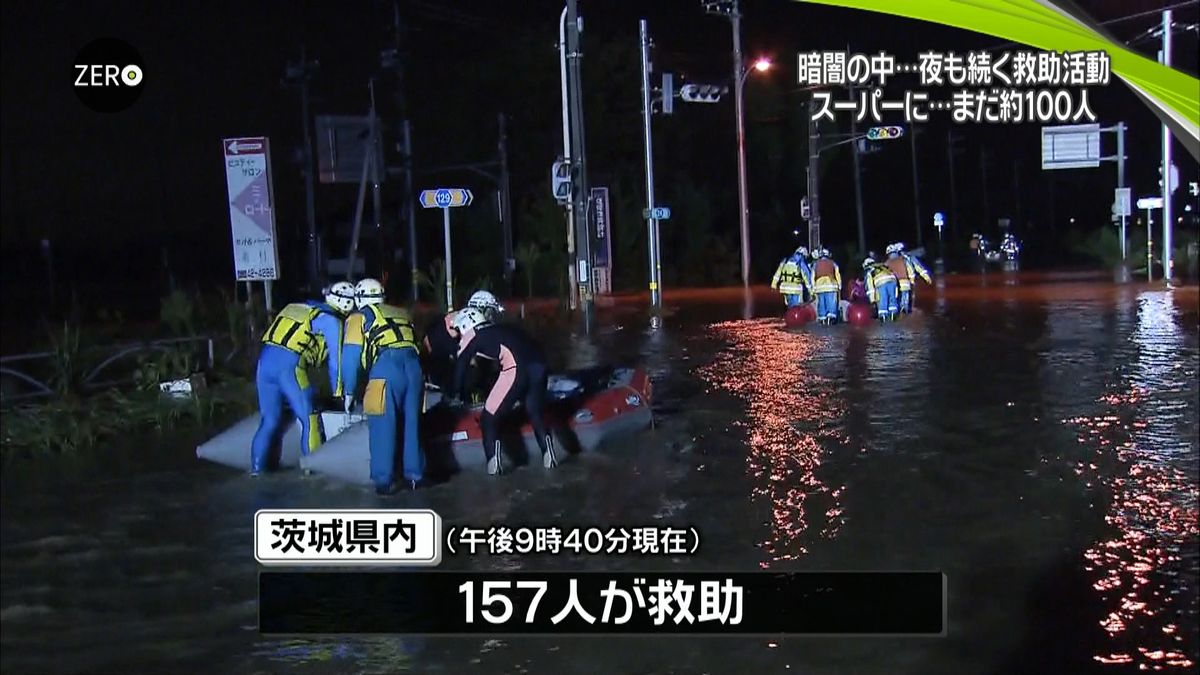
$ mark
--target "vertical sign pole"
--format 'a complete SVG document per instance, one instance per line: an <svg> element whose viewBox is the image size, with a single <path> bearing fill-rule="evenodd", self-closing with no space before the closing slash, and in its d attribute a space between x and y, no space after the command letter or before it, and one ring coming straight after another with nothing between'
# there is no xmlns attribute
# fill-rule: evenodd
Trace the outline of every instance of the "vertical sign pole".
<svg viewBox="0 0 1200 675"><path fill-rule="evenodd" d="M1117 157L1118 179L1118 188L1122 190L1125 186L1125 173L1124 136L1125 126L1123 122L1117 123ZM1123 262L1127 259L1126 209L1124 204L1120 214L1121 257Z"/></svg>
<svg viewBox="0 0 1200 675"><path fill-rule="evenodd" d="M1152 241L1152 208L1146 208L1147 226L1147 282L1153 281L1152 266L1153 262Z"/></svg>
<svg viewBox="0 0 1200 675"><path fill-rule="evenodd" d="M451 236L449 214L449 208L443 208L444 222L445 258L446 292L446 303L447 311L453 310L453 275L451 245Z"/></svg>
<svg viewBox="0 0 1200 675"><path fill-rule="evenodd" d="M403 128L405 180L405 200L407 204L408 235L409 247L408 255L411 271L411 293L414 303L419 299L419 271L417 259L417 241L415 219L415 206L413 197L412 176L413 163L412 158L411 126L409 120L405 118Z"/></svg>
<svg viewBox="0 0 1200 675"><path fill-rule="evenodd" d="M1171 189L1170 180L1172 152L1170 128L1164 123L1162 127L1162 198L1163 202L1162 211L1162 262L1164 269L1163 280L1169 284L1172 279L1172 222L1173 214L1171 206ZM1163 12L1163 34L1162 63L1169 67L1171 63L1171 35L1172 11L1168 9Z"/></svg>

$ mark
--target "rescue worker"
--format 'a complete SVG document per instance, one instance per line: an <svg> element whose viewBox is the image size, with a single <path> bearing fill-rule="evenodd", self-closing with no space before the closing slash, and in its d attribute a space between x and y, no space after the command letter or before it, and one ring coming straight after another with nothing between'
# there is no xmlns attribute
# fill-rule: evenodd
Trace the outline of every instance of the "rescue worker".
<svg viewBox="0 0 1200 675"><path fill-rule="evenodd" d="M881 321L895 320L898 310L898 301L896 289L896 279L889 267L877 262L872 257L868 257L863 261L864 278L869 300L877 305L877 315Z"/></svg>
<svg viewBox="0 0 1200 675"><path fill-rule="evenodd" d="M886 248L887 258L884 264L892 273L896 280L897 292L897 309L902 310L910 301L911 292L913 284L909 263L900 255L904 244L898 243L891 243Z"/></svg>
<svg viewBox="0 0 1200 675"><path fill-rule="evenodd" d="M781 261L772 279L771 288L778 290L783 296L786 306L791 308L807 301L807 293L811 292L811 270L808 259L808 251L806 247L800 245L793 254Z"/></svg>
<svg viewBox="0 0 1200 675"><path fill-rule="evenodd" d="M251 475L257 475L271 468L271 451L280 441L284 428L284 403L301 423L301 454L306 455L315 450L324 440L324 432L316 405L315 389L310 383L309 370L319 368L322 363L327 364L331 392L336 398L342 395L341 367L342 321L345 315L354 309L354 287L347 282L338 282L325 289L325 302L309 301L287 304L278 314L262 336L263 345L256 368L256 382L261 420L251 444Z"/></svg>
<svg viewBox="0 0 1200 675"><path fill-rule="evenodd" d="M459 333L453 325L454 312L434 315L426 325L422 345L424 349L424 369L433 385L442 390L448 390L451 385L456 355L458 350Z"/></svg>
<svg viewBox="0 0 1200 675"><path fill-rule="evenodd" d="M481 290L474 293L467 302L467 307L478 309L483 313L486 320L491 323L496 323L504 312L504 308L498 300L491 292L485 290Z"/></svg>
<svg viewBox="0 0 1200 675"><path fill-rule="evenodd" d="M817 304L816 313L819 322L826 324L832 324L837 321L840 307L839 298L842 284L839 267L831 258L831 254L828 249L822 248L814 252L818 257L811 270L812 283L811 287L817 298Z"/></svg>
<svg viewBox="0 0 1200 675"><path fill-rule="evenodd" d="M354 402L360 373L367 373L368 380L361 398L363 412L367 417L370 448L370 477L378 495L395 494L399 484L394 480L398 428L403 432L403 475L414 489L424 476L425 458L419 443L419 422L424 391L422 371L412 323L406 310L385 303L385 290L378 280L367 278L355 286L357 310L347 318L343 356L346 412L350 411Z"/></svg>
<svg viewBox="0 0 1200 675"><path fill-rule="evenodd" d="M456 315L454 322L461 335L461 346L457 361L452 394L462 390L470 361L476 356L498 362L501 374L487 397L479 419L488 471L490 475L501 475L505 469L498 429L504 418L510 414L518 401L522 402L535 434L545 468L554 468L558 462L554 441L545 424L543 406L548 379L545 361L541 350L532 337L519 327L509 324L490 324L482 312L474 308L465 308Z"/></svg>
<svg viewBox="0 0 1200 675"><path fill-rule="evenodd" d="M932 284L931 276L928 270L917 257L906 252L904 242L897 242L898 251L901 257L905 260L911 285L907 296L901 295L900 302L900 310L905 313L911 313L915 295L916 282L918 277L922 279L928 284Z"/></svg>

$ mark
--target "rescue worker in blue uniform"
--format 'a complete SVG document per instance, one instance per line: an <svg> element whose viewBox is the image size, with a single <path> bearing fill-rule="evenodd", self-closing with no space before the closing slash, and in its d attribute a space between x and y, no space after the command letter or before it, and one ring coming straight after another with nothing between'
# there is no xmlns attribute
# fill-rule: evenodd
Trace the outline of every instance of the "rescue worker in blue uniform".
<svg viewBox="0 0 1200 675"><path fill-rule="evenodd" d="M301 425L301 454L306 455L317 449L324 439L320 416L316 409L315 390L309 379L309 370L319 368L322 363L327 364L331 392L336 398L342 395L341 367L342 321L344 316L354 309L354 287L347 282L339 282L326 289L325 302L309 301L288 304L280 311L263 335L263 344L256 371L256 382L261 420L251 444L251 476L272 468L271 450L279 444L284 428L284 403L299 420Z"/></svg>
<svg viewBox="0 0 1200 675"><path fill-rule="evenodd" d="M377 279L363 279L355 286L357 310L348 317L342 356L346 412L350 411L356 398L360 373L366 373L368 378L361 400L363 412L367 416L370 450L370 477L378 495L394 494L398 490L395 474L398 429L403 433L402 474L414 489L424 477L425 459L419 440L419 423L424 392L423 374L411 319L405 310L385 303L383 285Z"/></svg>
<svg viewBox="0 0 1200 675"><path fill-rule="evenodd" d="M868 256L863 262L864 278L869 300L876 305L878 318L882 321L894 320L898 311L898 303L896 278L889 267L876 261Z"/></svg>
<svg viewBox="0 0 1200 675"><path fill-rule="evenodd" d="M812 279L811 287L817 298L817 317L820 322L826 324L832 324L837 321L840 311L839 299L842 283L839 266L831 259L831 252L827 249L821 248L814 252L818 258L812 267L811 275Z"/></svg>
<svg viewBox="0 0 1200 675"><path fill-rule="evenodd" d="M808 301L807 294L811 292L811 271L808 261L808 251L806 247L801 246L796 249L792 255L781 261L775 273L770 287L777 290L783 295L786 306L790 308Z"/></svg>
<svg viewBox="0 0 1200 675"><path fill-rule="evenodd" d="M932 284L931 276L928 270L917 257L906 252L904 242L898 242L894 244L899 255L903 258L907 265L908 277L910 281L910 287L907 294L903 294L904 290L901 286L900 310L905 313L911 313L915 294L916 283L918 278L922 279L928 284Z"/></svg>
<svg viewBox="0 0 1200 675"><path fill-rule="evenodd" d="M467 368L474 357L495 361L499 366L500 374L488 395L479 418L488 473L495 476L504 473L504 462L498 428L519 401L523 404L542 454L543 466L548 469L558 465L554 440L545 425L543 408L548 379L546 363L540 347L523 329L511 324L491 324L478 309L467 307L455 316L455 325L461 334L461 346L457 362L452 395L460 391L465 383Z"/></svg>

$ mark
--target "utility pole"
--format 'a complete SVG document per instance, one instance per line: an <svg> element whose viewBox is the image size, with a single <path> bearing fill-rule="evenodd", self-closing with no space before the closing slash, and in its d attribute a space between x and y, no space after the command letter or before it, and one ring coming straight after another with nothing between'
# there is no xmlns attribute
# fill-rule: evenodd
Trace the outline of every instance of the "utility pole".
<svg viewBox="0 0 1200 675"><path fill-rule="evenodd" d="M647 194L646 205L647 236L649 261L648 280L652 308L661 309L662 303L660 279L661 274L658 243L658 221L653 215L655 204L651 117L652 119L652 94L650 80L651 67L649 58L650 42L647 20L639 20L642 90L643 131L645 155L645 174Z"/></svg>
<svg viewBox="0 0 1200 675"><path fill-rule="evenodd" d="M747 175L745 153L744 102L744 79L743 75L744 63L741 47L741 14L738 0L733 0L730 16L733 44L733 74L735 86L735 112L737 123L737 140L740 239L741 247L741 271L744 288L749 286L750 263L751 254L750 250Z"/></svg>
<svg viewBox="0 0 1200 675"><path fill-rule="evenodd" d="M415 225L415 201L413 197L413 168L411 130L411 125L407 117L403 122L403 141L405 184L405 194L402 202L407 205L408 237L409 247L408 256L410 267L410 275L411 297L414 302L419 301L419 271L417 259L417 241Z"/></svg>
<svg viewBox="0 0 1200 675"><path fill-rule="evenodd" d="M808 165L808 189L809 209L810 213L808 227L808 246L810 251L814 251L820 247L821 243L820 231L819 186L820 164L819 166L820 141L819 124L816 118L817 104L815 97L810 99L808 108L809 112Z"/></svg>
<svg viewBox="0 0 1200 675"><path fill-rule="evenodd" d="M1164 123L1162 127L1162 232L1162 260L1164 281L1170 284L1172 277L1172 233L1173 217L1171 201L1172 187L1170 183L1172 162L1171 133L1170 128ZM1172 10L1163 10L1162 41L1162 63L1169 67L1171 63L1171 38Z"/></svg>
<svg viewBox="0 0 1200 675"><path fill-rule="evenodd" d="M582 19L578 12L578 0L567 0L566 37L569 89L569 114L571 135L572 193L571 200L575 217L574 221L575 255L574 264L577 269L577 291L580 307L584 313L586 323L590 325L590 319L593 308L592 264L590 227L588 221L588 189L582 92L581 45Z"/></svg>
<svg viewBox="0 0 1200 675"><path fill-rule="evenodd" d="M857 131L855 119L851 115L851 138L853 165L855 176L855 191L858 244L860 253L866 255L867 247L866 242L863 213L859 141L856 137ZM855 89L852 87L850 91L853 98Z"/></svg>
<svg viewBox="0 0 1200 675"><path fill-rule="evenodd" d="M916 230L916 246L920 248L923 244L923 234L921 216L920 201L917 154L916 138L918 127L914 125L910 125L910 138L912 159L913 177L914 201L914 219Z"/></svg>
<svg viewBox="0 0 1200 675"><path fill-rule="evenodd" d="M284 83L298 86L300 90L303 137L303 167L302 172L305 180L306 200L307 237L308 245L307 266L309 289L314 292L320 285L321 270L317 240L315 209L315 191L313 167L313 153L310 122L309 97L308 87L311 76L320 63L316 61L307 61L306 48L302 44L299 62L287 63L285 70Z"/></svg>
<svg viewBox="0 0 1200 675"><path fill-rule="evenodd" d="M382 200L380 180L380 170L382 162L382 149L380 128L375 99L374 78L370 78L369 82L370 104L371 145L368 151L372 154L371 167L372 193L372 207L375 220L375 232L377 259L380 272L380 278L385 284L388 276L388 257L386 253L387 249L382 222Z"/></svg>
<svg viewBox="0 0 1200 675"><path fill-rule="evenodd" d="M385 68L390 66L395 72L396 79L394 93L394 98L402 132L401 149L403 154L401 169L404 175L404 188L398 207L398 219L407 223L408 236L407 257L410 267L410 290L412 301L417 302L419 295L416 228L415 223L415 204L413 188L413 173L411 128L407 115L405 88L404 65L407 56L404 43L404 28L402 24L398 0L393 0L393 46L391 51L384 51L382 61Z"/></svg>
<svg viewBox="0 0 1200 675"><path fill-rule="evenodd" d="M1019 162L1015 159L1013 162L1013 190L1016 218L1015 222L1019 229L1024 227L1023 212L1021 201Z"/></svg>
<svg viewBox="0 0 1200 675"><path fill-rule="evenodd" d="M498 114L499 133L498 148L500 171L500 183L499 188L500 202L500 215L502 222L504 266L503 273L507 293L512 294L513 273L515 269L515 261L513 247L512 224L512 216L510 196L510 180L508 163L506 115L502 112Z"/></svg>

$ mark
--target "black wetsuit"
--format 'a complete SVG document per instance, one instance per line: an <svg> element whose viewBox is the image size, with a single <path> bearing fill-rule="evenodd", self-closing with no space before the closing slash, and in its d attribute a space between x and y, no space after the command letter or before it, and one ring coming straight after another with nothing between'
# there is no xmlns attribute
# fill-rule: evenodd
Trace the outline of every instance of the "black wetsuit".
<svg viewBox="0 0 1200 675"><path fill-rule="evenodd" d="M445 314L438 314L430 320L425 329L426 362L424 370L428 375L431 382L444 390L449 389L452 383L455 361L458 349L458 340L451 335L447 327Z"/></svg>
<svg viewBox="0 0 1200 675"><path fill-rule="evenodd" d="M499 448L499 425L501 420L512 411L516 401L522 401L534 430L541 452L547 453L549 435L542 416L547 385L547 369L541 349L525 331L513 325L485 325L478 329L467 343L462 346L456 365L453 392L461 391L466 382L467 370L471 360L476 356L497 362L500 374L486 399L480 422L486 456L490 460Z"/></svg>

